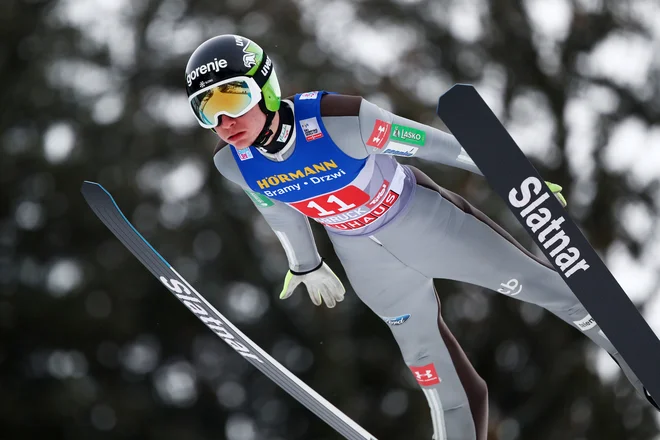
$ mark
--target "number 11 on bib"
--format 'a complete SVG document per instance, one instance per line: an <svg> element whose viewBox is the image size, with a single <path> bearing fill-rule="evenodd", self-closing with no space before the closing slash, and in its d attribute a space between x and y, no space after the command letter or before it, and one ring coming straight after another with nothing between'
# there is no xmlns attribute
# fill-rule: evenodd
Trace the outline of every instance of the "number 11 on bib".
<svg viewBox="0 0 660 440"><path fill-rule="evenodd" d="M657 402L660 398L660 342L640 313L568 214L546 186L542 178L473 86L457 84L440 97L437 109L438 115L478 167L491 187L507 204L518 220L580 301L644 385L647 391ZM525 222L525 217L541 204L550 211L551 217L570 242L570 254L557 255L543 245L537 231Z"/></svg>

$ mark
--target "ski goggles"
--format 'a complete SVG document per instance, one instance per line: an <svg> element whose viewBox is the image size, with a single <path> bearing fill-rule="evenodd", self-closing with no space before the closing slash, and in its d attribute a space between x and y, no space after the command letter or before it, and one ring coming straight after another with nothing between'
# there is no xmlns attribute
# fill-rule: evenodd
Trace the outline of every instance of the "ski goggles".
<svg viewBox="0 0 660 440"><path fill-rule="evenodd" d="M192 110L200 125L205 128L212 129L220 123L220 118L223 114L233 118L241 117L261 101L261 89L253 78L245 76L241 76L221 81L213 84L197 92L188 99Z"/></svg>

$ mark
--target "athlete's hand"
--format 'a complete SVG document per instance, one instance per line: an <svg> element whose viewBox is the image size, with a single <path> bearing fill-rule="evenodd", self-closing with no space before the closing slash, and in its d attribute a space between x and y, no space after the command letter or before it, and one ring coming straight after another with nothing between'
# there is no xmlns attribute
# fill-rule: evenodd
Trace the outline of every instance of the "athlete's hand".
<svg viewBox="0 0 660 440"><path fill-rule="evenodd" d="M283 289L280 295L280 299L286 299L290 297L297 286L301 283L306 285L310 298L314 305L319 306L324 302L329 309L335 307L336 303L340 302L344 299L345 289L341 281L323 261L319 266L311 271L304 273L300 273L289 271L285 277Z"/></svg>
<svg viewBox="0 0 660 440"><path fill-rule="evenodd" d="M548 181L544 181L550 190L560 202L564 208L565 207L567 206L567 202L563 195L561 194L562 188L563 190L562 186L552 183Z"/></svg>

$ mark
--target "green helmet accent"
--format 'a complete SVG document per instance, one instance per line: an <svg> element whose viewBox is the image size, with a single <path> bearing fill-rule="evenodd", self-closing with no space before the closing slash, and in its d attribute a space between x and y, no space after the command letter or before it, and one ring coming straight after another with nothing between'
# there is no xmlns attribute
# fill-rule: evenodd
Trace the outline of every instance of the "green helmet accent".
<svg viewBox="0 0 660 440"><path fill-rule="evenodd" d="M272 66L272 72L265 84L261 87L263 99L267 109L274 112L280 109L281 91L274 66ZM254 76L257 72L265 53L261 47L251 40L245 39L249 42L244 50L244 52L255 54L255 65L247 72L247 76Z"/></svg>
<svg viewBox="0 0 660 440"><path fill-rule="evenodd" d="M281 92L279 84L276 73L273 69L270 77L262 88L262 93L265 105L268 110L275 112L279 110L281 101Z"/></svg>

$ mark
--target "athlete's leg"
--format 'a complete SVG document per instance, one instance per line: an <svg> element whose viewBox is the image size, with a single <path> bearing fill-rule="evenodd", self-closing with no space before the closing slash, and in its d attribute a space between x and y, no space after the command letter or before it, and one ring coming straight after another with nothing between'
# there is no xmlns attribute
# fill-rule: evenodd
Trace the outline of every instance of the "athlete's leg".
<svg viewBox="0 0 660 440"><path fill-rule="evenodd" d="M410 315L404 323L389 326L401 351L404 361L414 372L430 406L436 440L485 440L487 417L487 394L485 383L478 375L440 317L439 303L431 279L406 266L373 241L366 237L344 237L330 234L335 250L345 269L350 282L360 299L378 316L391 318Z"/></svg>
<svg viewBox="0 0 660 440"><path fill-rule="evenodd" d="M641 391L641 385L619 354L577 298L553 268L546 262L533 256L498 226L460 197L441 188L431 189L418 185L415 196L407 213L384 230L375 234L379 241L403 262L430 277L452 279L482 286L523 301L539 305L581 331L594 342L609 352L621 366L625 374L637 389Z"/></svg>
<svg viewBox="0 0 660 440"><path fill-rule="evenodd" d="M488 433L489 410L488 409L488 390L486 382L479 375L469 360L467 356L453 334L447 326L442 316L441 305L438 294L434 291L437 299L438 307L438 324L440 333L447 347L457 371L460 380L466 392L474 422L475 422L476 438L479 440L486 440Z"/></svg>

